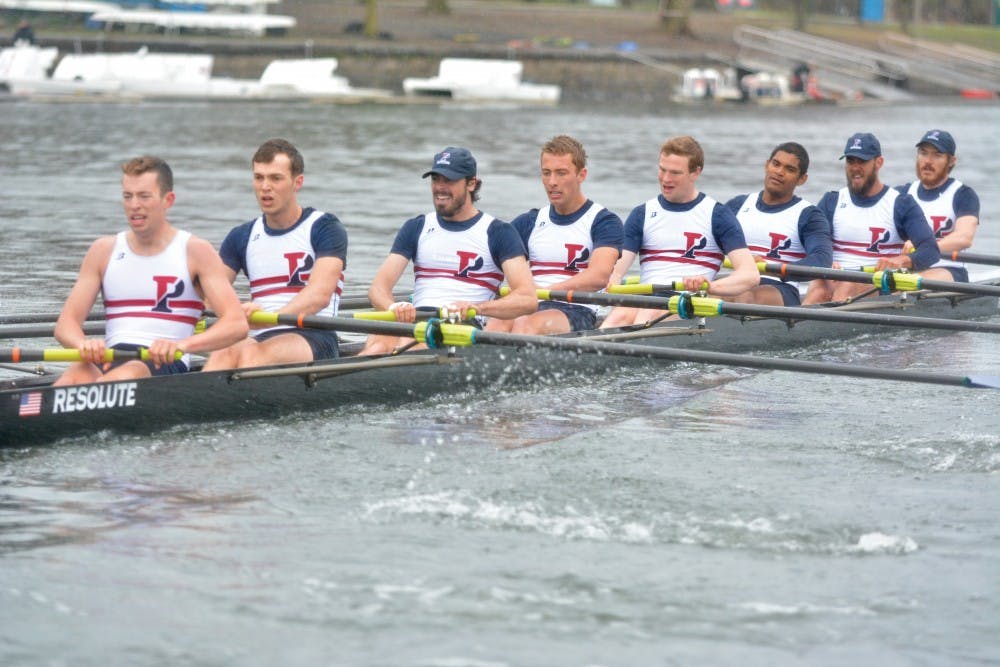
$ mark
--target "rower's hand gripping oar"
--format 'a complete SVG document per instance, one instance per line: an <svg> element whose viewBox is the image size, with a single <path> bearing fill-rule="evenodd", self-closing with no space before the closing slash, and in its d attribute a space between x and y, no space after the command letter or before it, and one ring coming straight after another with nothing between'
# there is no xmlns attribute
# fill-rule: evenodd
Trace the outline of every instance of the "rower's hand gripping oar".
<svg viewBox="0 0 1000 667"><path fill-rule="evenodd" d="M951 375L914 371L886 369L855 365L694 350L608 342L587 339L515 334L485 331L469 325L451 324L435 319L414 324L272 313L257 312L252 315L252 321L257 324L288 325L303 328L312 328L413 338L432 348L486 344L514 347L544 348L581 353L668 360L819 374L826 374L963 387L1000 389L1000 377Z"/></svg>

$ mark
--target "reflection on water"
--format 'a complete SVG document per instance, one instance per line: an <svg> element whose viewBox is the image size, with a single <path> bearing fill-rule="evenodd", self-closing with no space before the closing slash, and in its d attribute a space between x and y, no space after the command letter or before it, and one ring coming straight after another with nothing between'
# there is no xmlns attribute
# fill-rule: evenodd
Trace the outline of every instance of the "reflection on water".
<svg viewBox="0 0 1000 667"><path fill-rule="evenodd" d="M211 517L258 500L253 494L206 494L190 489L162 487L114 477L75 477L53 472L49 475L18 478L9 476L0 481L0 554L74 543L95 542L105 538L108 533L140 525L157 525L168 524L192 530L210 530Z"/></svg>

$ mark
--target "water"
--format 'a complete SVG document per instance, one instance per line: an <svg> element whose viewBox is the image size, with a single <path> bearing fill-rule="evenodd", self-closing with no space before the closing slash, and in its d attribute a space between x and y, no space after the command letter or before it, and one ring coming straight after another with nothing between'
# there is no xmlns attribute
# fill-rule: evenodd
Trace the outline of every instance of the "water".
<svg viewBox="0 0 1000 667"><path fill-rule="evenodd" d="M391 410L346 406L269 423L197 425L137 438L102 433L44 448L0 451L0 663L7 665L412 665L441 667L510 665L863 664L901 665L996 664L1000 659L995 619L1000 617L1000 530L997 526L1000 423L996 393L852 379L665 364L626 375L542 389L499 387L496 395L444 398ZM951 129L959 143L958 176L976 188L984 204L977 251L998 253L1000 234L991 222L1000 199L999 106L939 103L899 108L547 110L266 105L3 105L0 222L5 233L0 270L0 313L58 311L90 240L124 225L118 201L118 163L144 151L167 157L177 176L174 222L217 243L232 225L255 214L247 162L257 143L281 135L302 147L308 167L302 201L336 212L349 227L348 293L363 293L403 219L430 208L427 183L419 178L435 152L448 143L472 146L485 179L482 208L506 219L544 200L535 173L540 142L564 131L583 140L592 158L587 193L622 215L656 192L657 145L669 134L690 133L702 140L709 161L699 186L720 200L759 187L767 151L780 140L799 140L814 159L803 195L813 200L844 182L839 154L848 134L874 130L887 156L883 179L894 184L912 179L913 142L930 126ZM806 358L949 372L1000 373L1000 351L991 335L908 333L843 341L793 354Z"/></svg>

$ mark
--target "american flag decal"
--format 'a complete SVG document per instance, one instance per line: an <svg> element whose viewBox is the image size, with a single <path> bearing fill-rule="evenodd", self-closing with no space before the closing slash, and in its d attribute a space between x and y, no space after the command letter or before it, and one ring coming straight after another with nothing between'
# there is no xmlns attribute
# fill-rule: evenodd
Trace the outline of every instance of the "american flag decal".
<svg viewBox="0 0 1000 667"><path fill-rule="evenodd" d="M41 413L42 397L41 392L30 392L22 394L19 409L19 417L33 416L37 416Z"/></svg>

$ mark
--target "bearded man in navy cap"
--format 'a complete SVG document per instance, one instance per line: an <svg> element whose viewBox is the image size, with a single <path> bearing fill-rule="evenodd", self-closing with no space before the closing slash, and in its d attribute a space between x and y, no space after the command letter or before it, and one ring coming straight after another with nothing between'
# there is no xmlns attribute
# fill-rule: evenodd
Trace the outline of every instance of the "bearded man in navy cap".
<svg viewBox="0 0 1000 667"><path fill-rule="evenodd" d="M872 133L856 133L848 139L841 159L845 159L846 188L826 193L817 206L831 222L834 267L853 271L872 266L877 270L902 269L921 271L929 268L940 259L940 252L924 213L912 197L887 186L880 181L879 172L884 162L879 140ZM868 284L818 279L812 282L803 304L849 300L871 289ZM905 245L909 241L915 251L909 253Z"/></svg>
<svg viewBox="0 0 1000 667"><path fill-rule="evenodd" d="M513 226L479 210L475 207L483 181L477 177L477 162L467 148L449 147L434 155L431 167L422 177L430 177L434 210L417 216L405 222L397 234L389 255L379 269L369 289L369 300L375 309L393 311L398 322L414 322L419 309L446 310L448 315L463 319L471 308L479 318L511 319L535 312L538 304L525 247ZM369 337L361 354L388 354L403 346L412 347L413 339L379 335ZM414 287L411 301L395 301L392 291L410 261L414 264ZM507 295L496 299L502 282L506 279L510 289Z"/></svg>
<svg viewBox="0 0 1000 667"><path fill-rule="evenodd" d="M951 173L957 162L955 141L948 131L933 129L926 132L917 144L916 172L918 180L896 188L912 196L924 212L937 241L943 259L921 273L923 277L934 280L950 280L967 282L969 278L966 266L952 258L955 254L971 247L979 224L980 203L977 193L973 189L952 177Z"/></svg>

